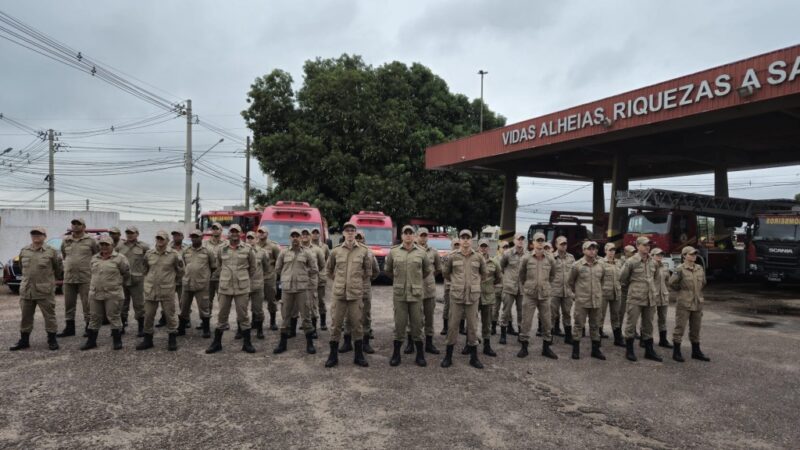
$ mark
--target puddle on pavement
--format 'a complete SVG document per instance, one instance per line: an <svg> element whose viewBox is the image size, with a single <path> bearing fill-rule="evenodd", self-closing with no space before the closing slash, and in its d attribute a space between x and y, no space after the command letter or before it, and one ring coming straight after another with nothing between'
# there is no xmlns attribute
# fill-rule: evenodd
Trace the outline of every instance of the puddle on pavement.
<svg viewBox="0 0 800 450"><path fill-rule="evenodd" d="M733 321L732 323L736 325L748 327L763 328L773 328L776 324L775 322L763 321L756 321L742 320L740 321Z"/></svg>

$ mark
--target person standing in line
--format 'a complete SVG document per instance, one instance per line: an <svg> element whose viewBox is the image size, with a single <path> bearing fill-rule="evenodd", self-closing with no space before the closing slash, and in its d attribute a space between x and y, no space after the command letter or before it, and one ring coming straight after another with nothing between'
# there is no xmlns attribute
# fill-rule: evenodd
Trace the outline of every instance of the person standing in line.
<svg viewBox="0 0 800 450"><path fill-rule="evenodd" d="M371 271L364 273L363 287L362 312L363 334L363 345L364 353L373 355L374 351L370 344L371 336L371 307L372 303L371 284L380 274L380 267L376 257L371 250L367 247L369 258L371 262ZM352 351L352 326L346 316L344 322L344 344L339 349L339 353ZM356 230L355 237L356 242L365 246L367 245L362 232Z"/></svg>
<svg viewBox="0 0 800 450"><path fill-rule="evenodd" d="M450 282L446 279L444 280L443 309L442 319L443 321L443 328L440 332L440 335L446 336L448 332L449 328L448 324L449 320L450 296ZM458 239L453 239L451 242L451 251L458 251L460 248L460 243ZM442 258L442 265L446 261Z"/></svg>
<svg viewBox="0 0 800 450"><path fill-rule="evenodd" d="M168 351L177 351L177 332L178 324L174 291L177 278L182 278L184 274L184 265L181 256L169 246L169 239L166 231L157 231L155 247L149 250L145 255L144 297L145 298L144 337L143 341L136 346L136 350L145 350L153 347L154 326L155 318L159 305L166 317L166 325L168 333Z"/></svg>
<svg viewBox="0 0 800 450"><path fill-rule="evenodd" d="M211 275L217 268L216 257L209 248L203 246L201 230L195 230L190 233L192 245L183 251L182 256L185 269L185 273L182 283L183 291L181 297L181 303L178 332L179 336L185 335L185 329L189 327L192 302L196 300L200 319L203 338L210 338L210 322L211 314L209 302L209 287Z"/></svg>
<svg viewBox="0 0 800 450"><path fill-rule="evenodd" d="M302 247L300 242L301 234L299 229L290 229L290 246L281 252L276 262L276 270L280 275L282 290L282 308L281 312L282 318L280 341L273 351L274 355L285 352L287 348L287 341L289 337L290 327L296 327L297 320L293 317L296 311L300 317L307 317L307 295L312 276L316 277L318 273L316 258L311 252ZM306 352L310 354L317 353L313 343L311 322L303 320L302 327L306 337Z"/></svg>
<svg viewBox="0 0 800 450"><path fill-rule="evenodd" d="M706 279L703 267L696 263L698 251L689 245L682 249L683 263L676 268L675 272L670 277L669 284L677 293L676 321L673 336L673 360L680 362L684 362L680 349L682 340L688 322L689 328L689 336L692 348L691 358L707 362L711 360L700 350L700 336L704 299L702 291L706 284Z"/></svg>
<svg viewBox="0 0 800 450"><path fill-rule="evenodd" d="M523 296L519 276L520 261L525 254L525 237L521 234L516 234L514 238L514 246L510 249L504 252L500 260L500 266L503 273L503 303L502 312L500 317L501 333L499 344L505 345L507 334L514 335L513 327L512 308L516 304L518 322L521 322L523 300Z"/></svg>
<svg viewBox="0 0 800 450"><path fill-rule="evenodd" d="M71 221L71 234L63 239L60 250L63 258L64 276L62 289L64 293L65 315L65 329L56 337L67 337L75 335L75 317L78 297L80 297L85 324L85 330L88 335L88 326L90 319L89 290L91 275L91 257L99 252L99 248L94 238L85 233L86 225L84 219L76 218Z"/></svg>
<svg viewBox="0 0 800 450"><path fill-rule="evenodd" d="M102 236L99 240L99 253L92 256L91 263L91 277L89 295L93 312L87 335L87 341L81 346L79 350L89 350L97 347L98 333L104 319L108 319L111 325L112 330L113 350L122 349L122 322L119 311L122 302L124 298L124 286L130 279L130 268L127 258L116 251L113 245L113 239L108 236Z"/></svg>
<svg viewBox="0 0 800 450"><path fill-rule="evenodd" d="M552 322L555 328L552 333L557 336L560 332L558 323L560 317L564 327L564 344L572 344L571 310L572 311L574 293L567 289L566 284L566 280L575 261L574 256L567 252L568 244L566 236L560 236L556 238L556 251L553 255L556 267L556 271L552 286L552 297L551 304Z"/></svg>
<svg viewBox="0 0 800 450"><path fill-rule="evenodd" d="M277 304L276 300L277 288L277 279L275 265L280 252L280 247L276 242L269 239L269 231L266 226L262 226L256 231L257 241L256 245L263 249L269 258L270 264L268 270L265 270L264 277L264 287L265 299L270 319L269 329L274 331L278 330L276 319L277 315Z"/></svg>
<svg viewBox="0 0 800 450"><path fill-rule="evenodd" d="M116 251L127 258L130 266L131 275L129 280L124 287L124 302L122 308L123 335L128 321L128 313L132 304L134 312L134 316L137 322L137 337L144 337L144 292L145 254L150 248L148 245L138 240L139 235L138 228L134 226L128 226L125 230L126 239L117 246Z"/></svg>
<svg viewBox="0 0 800 450"><path fill-rule="evenodd" d="M656 265L656 278L655 282L656 292L655 298L656 302L656 311L659 334L659 342L657 346L670 349L674 347L669 342L667 338L667 326L666 322L667 318L669 303L669 291L667 285L670 275L669 269L663 262L663 251L658 247L651 249L651 256L654 260Z"/></svg>
<svg viewBox="0 0 800 450"><path fill-rule="evenodd" d="M625 345L622 336L622 313L620 309L622 301L622 290L619 280L619 276L622 266L621 261L616 258L616 246L612 243L605 244L605 258L601 259L601 263L606 265L606 271L611 275L604 278L603 285L603 303L600 322L602 328L605 322L606 313L610 311L610 320L614 337L614 345L624 347Z"/></svg>
<svg viewBox="0 0 800 450"><path fill-rule="evenodd" d="M498 356L491 347L491 336L492 314L495 307L496 297L496 285L502 285L502 273L499 266L499 262L494 258L489 257L489 242L485 239L481 239L479 246L479 251L486 263L487 275L481 284L480 314L481 316L481 335L483 342L483 354L492 357Z"/></svg>
<svg viewBox="0 0 800 450"><path fill-rule="evenodd" d="M631 361L637 360L633 347L636 325L640 317L642 322L641 327L641 338L645 345L645 358L659 362L663 359L653 350L652 323L655 307L655 276L656 270L655 263L650 256L650 239L644 236L639 236L636 241L637 247L637 253L626 261L620 274L620 282L623 287L628 286L627 310L626 314L624 332L626 343L626 358Z"/></svg>
<svg viewBox="0 0 800 450"><path fill-rule="evenodd" d="M520 341L521 347L516 356L522 358L528 356L528 347L534 314L538 309L538 314L542 321L542 335L543 341L542 356L553 359L558 359L556 354L552 351L551 346L553 341L550 308L552 304L551 299L552 290L551 283L556 275L556 263L552 255L544 251L545 234L538 232L533 235L533 248L531 252L526 254L520 259L518 273L518 281L523 293L523 323L520 332Z"/></svg>
<svg viewBox="0 0 800 450"><path fill-rule="evenodd" d="M222 238L222 234L223 230L222 226L218 221L211 224L211 235L209 239L204 241L204 246L210 250L213 255L217 255L220 249L221 249L228 245L228 242ZM209 309L213 315L213 306L214 300L218 293L219 287L219 271L222 265L218 264L217 271L212 273L209 285ZM202 324L196 328L200 329Z"/></svg>
<svg viewBox="0 0 800 450"><path fill-rule="evenodd" d="M320 329L324 331L328 329L326 323L326 316L327 312L325 303L326 295L327 282L324 276L320 276L316 296L317 303L316 310L318 313ZM321 237L319 228L311 228L311 241L312 245L321 250L323 254L323 259L326 264L331 252L331 251L326 243L321 241ZM325 266L324 265L319 267L321 268Z"/></svg>
<svg viewBox="0 0 800 450"><path fill-rule="evenodd" d="M246 235L247 244L251 246L255 252L256 262L255 278L251 280L250 303L252 315L252 327L256 332L256 338L262 340L266 338L263 332L263 324L265 319L264 306L265 294L264 289L265 285L263 281L265 271L269 269L270 263L269 256L263 247L256 245L256 233L250 230ZM237 326L237 334L235 339L241 339L241 329Z"/></svg>
<svg viewBox="0 0 800 450"><path fill-rule="evenodd" d="M436 300L436 287L435 276L441 273L442 266L441 257L436 249L428 245L428 230L424 227L420 227L417 231L417 236L416 245L425 251L431 265L432 269L431 273L425 278L424 283L423 313L425 342L425 352L433 354L438 354L440 353L433 343L434 329L434 323ZM408 354L413 353L413 342L409 331L407 346L404 353Z"/></svg>
<svg viewBox="0 0 800 450"><path fill-rule="evenodd" d="M606 265L597 260L597 243L593 241L587 241L582 244L582 248L584 256L572 266L566 282L567 286L574 294L574 318L572 359L580 359L580 343L587 318L589 323L592 346L591 357L603 360L607 359L601 351L600 320L603 303L603 286L605 279L614 276L606 270Z"/></svg>

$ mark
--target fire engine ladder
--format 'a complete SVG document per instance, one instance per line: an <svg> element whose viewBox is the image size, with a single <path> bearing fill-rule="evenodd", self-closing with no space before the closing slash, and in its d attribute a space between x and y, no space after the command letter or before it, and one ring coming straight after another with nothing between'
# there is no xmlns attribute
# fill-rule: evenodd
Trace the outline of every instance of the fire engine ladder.
<svg viewBox="0 0 800 450"><path fill-rule="evenodd" d="M715 196L656 189L637 190L617 191L617 207L645 210L669 210L693 212L699 215L708 217L740 219L748 220L758 213L771 210L790 210L800 204L792 200L785 199L755 200Z"/></svg>

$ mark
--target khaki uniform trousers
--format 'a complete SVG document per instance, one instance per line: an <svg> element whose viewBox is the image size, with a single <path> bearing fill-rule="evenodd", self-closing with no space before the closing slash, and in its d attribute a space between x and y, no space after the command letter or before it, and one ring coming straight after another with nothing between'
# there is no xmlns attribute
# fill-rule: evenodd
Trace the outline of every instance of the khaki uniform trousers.
<svg viewBox="0 0 800 450"><path fill-rule="evenodd" d="M423 312L422 301L416 301L410 302L399 300L394 300L393 303L395 330L394 328L394 341L404 341L406 338L406 330L410 327L410 333L414 341L421 341L424 339L423 330Z"/></svg>
<svg viewBox="0 0 800 450"><path fill-rule="evenodd" d="M276 284L275 280L269 280L264 282L264 288L265 300L267 305L267 309L270 314L274 315L277 311L277 306L276 297L277 291Z"/></svg>
<svg viewBox="0 0 800 450"><path fill-rule="evenodd" d="M157 311L160 305L163 313L166 319L166 328L169 333L173 333L177 332L177 325L176 302L174 298L167 300L146 300L144 306L144 332L147 334L154 334L154 324Z"/></svg>
<svg viewBox="0 0 800 450"><path fill-rule="evenodd" d="M317 303L315 307L315 313L314 317L319 317L320 314L326 314L327 312L325 303L326 295L327 284L318 286L316 296Z"/></svg>
<svg viewBox="0 0 800 450"><path fill-rule="evenodd" d="M218 319L216 329L225 330L229 330L229 316L232 304L234 304L237 318L237 322L242 331L246 331L251 328L250 319L248 314L248 310L250 298L249 294L230 295L226 294L218 294L218 300L219 304Z"/></svg>
<svg viewBox="0 0 800 450"><path fill-rule="evenodd" d="M503 293L502 309L502 313L500 317L500 322L501 326L508 326L509 324L513 324L512 317L512 306L516 305L517 321L517 325L519 326L523 319L523 295L522 293L515 295Z"/></svg>
<svg viewBox="0 0 800 450"><path fill-rule="evenodd" d="M308 316L303 318L309 321L309 323L314 319L318 319L317 294L317 289L308 289L306 295L306 316Z"/></svg>
<svg viewBox="0 0 800 450"><path fill-rule="evenodd" d="M493 304L491 305L480 305L481 334L482 339L486 340L490 339L492 318L495 309L495 305Z"/></svg>
<svg viewBox="0 0 800 450"><path fill-rule="evenodd" d="M475 302L471 304L457 303L451 299L450 314L448 325L448 332L446 338L446 345L455 345L459 334L459 322L462 318L466 318L467 346L477 346L479 342L477 334L478 329L477 325L479 310L479 302Z"/></svg>
<svg viewBox="0 0 800 450"><path fill-rule="evenodd" d="M23 333L29 333L33 330L35 309L38 306L44 319L46 332L57 332L57 325L55 311L55 300L53 294L47 297L38 299L20 299L21 318L20 331Z"/></svg>
<svg viewBox="0 0 800 450"><path fill-rule="evenodd" d="M522 322L519 332L519 342L528 342L530 339L530 333L533 323L534 315L537 309L542 323L542 337L544 341L552 342L552 324L551 320L552 316L550 310L552 305L550 299L542 298L536 299L524 294L522 305Z"/></svg>
<svg viewBox="0 0 800 450"><path fill-rule="evenodd" d="M361 301L362 307L361 315L362 319L362 330L363 334L367 334L372 331L371 326L371 293L364 296ZM344 329L346 335L352 335L353 330L350 321L346 314L344 321ZM333 304L330 308L333 309Z"/></svg>
<svg viewBox="0 0 800 450"><path fill-rule="evenodd" d="M90 316L89 293L90 283L64 283L63 287L65 307L65 319L68 320L75 321L78 297L80 297L84 321L88 324L90 320Z"/></svg>
<svg viewBox="0 0 800 450"><path fill-rule="evenodd" d="M622 328L622 321L624 313L621 309L622 305L621 299L617 299L615 295L609 295L603 294L603 304L600 322L601 329L605 322L606 313L610 311L610 321L612 329Z"/></svg>
<svg viewBox="0 0 800 450"><path fill-rule="evenodd" d="M551 297L551 308L552 318L551 323L555 324L559 317L559 312L561 315L561 322L562 326L570 326L572 322L572 316L571 316L573 305L573 298L568 296L566 297Z"/></svg>
<svg viewBox="0 0 800 450"><path fill-rule="evenodd" d="M191 314L191 306L193 301L197 301L198 312L200 318L211 318L211 313L209 299L209 293L207 288L193 291L185 287L182 292L180 303L180 318L184 320L190 320Z"/></svg>
<svg viewBox="0 0 800 450"><path fill-rule="evenodd" d="M282 319L280 330L281 333L288 333L291 325L291 318L302 317L302 329L304 333L308 333L312 331L311 323L307 320L308 316L306 311L307 307L307 290L302 290L304 291L289 293L283 290L281 299L282 305L281 313Z"/></svg>
<svg viewBox="0 0 800 450"><path fill-rule="evenodd" d="M583 335L584 327L588 317L589 328L590 332L590 337L592 341L601 341L600 328L602 313L602 308L586 308L575 305L574 310L574 322L572 330L572 337L574 341L579 341Z"/></svg>
<svg viewBox="0 0 800 450"><path fill-rule="evenodd" d="M342 333L342 329L345 328L345 333L352 336L353 340L362 340L365 332L364 327L363 309L367 298L360 300L352 300L338 299L332 300L331 310L332 316L331 336L330 341L339 342Z"/></svg>
<svg viewBox="0 0 800 450"><path fill-rule="evenodd" d="M694 311L679 307L676 310L676 315L675 326L673 336L673 340L675 344L680 344L682 340L688 321L689 329L689 338L691 343L700 343L700 334L702 318L703 314L702 310Z"/></svg>
<svg viewBox="0 0 800 450"><path fill-rule="evenodd" d="M265 291L263 288L259 289L257 284L255 284L256 289L252 290L249 295L250 299L250 306L252 314L252 320L254 321L263 322L265 318L264 307Z"/></svg>
<svg viewBox="0 0 800 450"><path fill-rule="evenodd" d="M211 280L209 283L208 299L209 305L209 310L213 312L213 303L215 298L218 294L219 282L218 280Z"/></svg>
<svg viewBox="0 0 800 450"><path fill-rule="evenodd" d="M500 312L503 308L502 293L502 289L495 291L495 302L493 306L492 319L493 322L499 322Z"/></svg>
<svg viewBox="0 0 800 450"><path fill-rule="evenodd" d="M123 301L123 298L115 298L117 299L97 300L90 300L91 319L88 328L96 331L100 329L104 319L107 319L110 323L112 330L118 330L122 328L122 323L120 313L120 306Z"/></svg>
<svg viewBox="0 0 800 450"><path fill-rule="evenodd" d="M656 306L656 312L658 328L659 332L667 331L667 325L666 325L668 310L668 304L663 306Z"/></svg>
<svg viewBox="0 0 800 450"><path fill-rule="evenodd" d="M427 336L434 336L434 323L436 300L434 296L430 298L424 298L422 303L423 309L424 335Z"/></svg>
<svg viewBox="0 0 800 450"><path fill-rule="evenodd" d="M144 288L143 290L144 281L144 277L131 277L131 286L123 286L124 298L121 315L127 319L132 303L134 312L134 318L138 320L144 317Z"/></svg>
<svg viewBox="0 0 800 450"><path fill-rule="evenodd" d="M636 325L641 316L641 339L644 341L652 339L653 333L653 317L656 307L654 306L643 306L632 304L627 304L627 308L624 329L624 336L626 339L635 337Z"/></svg>
<svg viewBox="0 0 800 450"><path fill-rule="evenodd" d="M442 316L443 321L445 320L449 320L450 298L450 288L449 286L445 286L444 290L443 299L443 304L444 304Z"/></svg>

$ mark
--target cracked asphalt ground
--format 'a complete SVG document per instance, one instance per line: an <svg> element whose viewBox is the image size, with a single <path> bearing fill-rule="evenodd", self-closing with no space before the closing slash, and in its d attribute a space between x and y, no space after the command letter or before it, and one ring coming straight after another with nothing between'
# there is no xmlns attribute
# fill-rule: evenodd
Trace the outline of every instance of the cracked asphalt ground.
<svg viewBox="0 0 800 450"><path fill-rule="evenodd" d="M112 351L108 328L102 329L98 349L80 353L81 337L60 339L61 351L47 351L42 319L37 315L30 351L7 352L18 336L19 309L16 297L0 286L0 448L80 448L91 447L173 448L250 447L305 448L315 446L334 448L687 448L797 448L800 441L800 296L797 286L765 291L755 284L709 286L703 328L703 349L713 360L709 364L690 359L682 365L665 357L665 363L625 361L622 349L603 341L607 362L588 358L588 340L584 340L581 361L569 360L569 348L561 342L553 347L561 359L553 361L541 357L538 338L528 359L515 358L518 345L513 337L507 346L494 345L498 358L481 357L487 369L473 370L456 348L453 368L440 369L441 356L428 355L428 368L418 368L408 354L399 368L388 366L392 337L390 286L374 287L375 355L368 355L369 369L352 365L353 352L341 355L339 367L325 370L327 331L317 343L317 355L305 355L302 338L291 339L286 354L272 355L277 332L269 332L266 341L254 340L258 353L247 355L229 331L224 337L222 354L204 355L208 342L194 330L179 340L179 351L167 353L165 332L157 331L154 350L135 352L136 339L128 333L123 351ZM439 336L441 303L437 307L436 345L444 349L443 336ZM63 324L63 296L56 299L60 328Z"/></svg>

